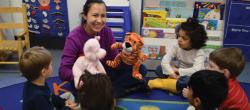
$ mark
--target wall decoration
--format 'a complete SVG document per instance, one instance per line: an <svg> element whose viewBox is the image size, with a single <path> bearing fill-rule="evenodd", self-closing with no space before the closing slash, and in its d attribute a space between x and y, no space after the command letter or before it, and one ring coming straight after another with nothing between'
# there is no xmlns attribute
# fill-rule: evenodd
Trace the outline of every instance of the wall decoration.
<svg viewBox="0 0 250 110"><path fill-rule="evenodd" d="M28 24L29 32L33 33L38 37L65 37L68 35L69 31L68 15L67 8L67 0L30 0L32 1L27 0L23 0L24 3L26 3L28 20Z"/></svg>

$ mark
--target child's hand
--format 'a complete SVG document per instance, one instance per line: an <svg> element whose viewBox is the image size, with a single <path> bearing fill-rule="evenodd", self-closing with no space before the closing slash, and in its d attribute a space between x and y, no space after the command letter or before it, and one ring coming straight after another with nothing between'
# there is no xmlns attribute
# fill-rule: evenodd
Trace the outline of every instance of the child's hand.
<svg viewBox="0 0 250 110"><path fill-rule="evenodd" d="M177 76L179 73L178 68L174 66L172 66L172 68L175 74L176 72Z"/></svg>
<svg viewBox="0 0 250 110"><path fill-rule="evenodd" d="M174 74L170 74L169 77L169 78L178 79L179 77L177 74L173 73Z"/></svg>
<svg viewBox="0 0 250 110"><path fill-rule="evenodd" d="M68 100L65 101L65 106L70 108L72 110L78 110L78 108L77 104L73 101L68 99Z"/></svg>
<svg viewBox="0 0 250 110"><path fill-rule="evenodd" d="M190 99L192 96L191 92L188 86L186 89L185 87L182 91L183 96L186 98Z"/></svg>

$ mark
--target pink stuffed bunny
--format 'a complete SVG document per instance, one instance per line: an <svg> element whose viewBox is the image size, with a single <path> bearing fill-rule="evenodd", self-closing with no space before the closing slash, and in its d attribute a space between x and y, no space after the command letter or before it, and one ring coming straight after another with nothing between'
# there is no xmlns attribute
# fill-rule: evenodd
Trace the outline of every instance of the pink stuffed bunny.
<svg viewBox="0 0 250 110"><path fill-rule="evenodd" d="M106 72L103 66L100 61L100 59L104 58L106 54L106 51L104 49L100 48L100 45L98 39L100 39L100 37L98 35L96 38L92 38L87 41L86 42L83 49L84 53L84 56L80 56L76 61L73 66L73 70L74 82L76 88L78 88L79 79L82 74L84 74L84 70L86 69L87 70L91 73L94 74L101 73L106 74Z"/></svg>

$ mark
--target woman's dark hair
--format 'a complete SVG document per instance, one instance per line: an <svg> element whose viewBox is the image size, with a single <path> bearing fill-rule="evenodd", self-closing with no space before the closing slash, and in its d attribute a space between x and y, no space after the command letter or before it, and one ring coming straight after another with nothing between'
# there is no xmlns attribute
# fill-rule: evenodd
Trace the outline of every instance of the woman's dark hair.
<svg viewBox="0 0 250 110"><path fill-rule="evenodd" d="M206 31L203 25L199 24L199 21L197 19L193 18L188 18L186 22L181 23L180 27L181 31L182 29L190 39L192 48L196 49L200 49L202 47L206 45L205 43L208 38L207 35Z"/></svg>
<svg viewBox="0 0 250 110"><path fill-rule="evenodd" d="M106 5L103 0L87 0L84 5L83 8L82 13L81 11L81 15L85 15L86 16L88 14L89 10L93 4L97 3L98 4L104 4L106 8ZM86 20L82 17L81 16L82 20L82 24L86 23Z"/></svg>
<svg viewBox="0 0 250 110"><path fill-rule="evenodd" d="M86 70L85 69L85 73L82 75L81 75L78 86L79 86L79 89L77 90L78 94L78 98L82 110L112 110L114 106L115 102L114 93L113 94L112 84L108 76L104 74L92 74Z"/></svg>
<svg viewBox="0 0 250 110"><path fill-rule="evenodd" d="M188 86L191 88L193 92L192 96L193 98L198 97L201 101L201 106L202 110L215 110L215 108L219 107L220 104L226 99L228 92L228 86L227 79L223 74L216 71L206 70L202 70L195 72L191 77L189 81Z"/></svg>

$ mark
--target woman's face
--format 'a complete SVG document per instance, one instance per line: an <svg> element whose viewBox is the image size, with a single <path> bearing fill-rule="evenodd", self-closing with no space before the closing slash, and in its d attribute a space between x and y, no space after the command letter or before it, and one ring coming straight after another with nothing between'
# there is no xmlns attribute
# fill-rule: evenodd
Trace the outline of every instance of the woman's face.
<svg viewBox="0 0 250 110"><path fill-rule="evenodd" d="M178 36L179 34L178 40L178 44L180 48L185 49L191 49L192 48L191 43L191 42L190 38L186 35L185 31L183 31L182 29L180 30Z"/></svg>
<svg viewBox="0 0 250 110"><path fill-rule="evenodd" d="M84 19L86 20L85 29L87 32L87 33L91 35L95 35L102 30L103 26L104 27L106 23L106 8L104 4L101 4L95 3L93 4L92 4L87 14L88 15L83 15Z"/></svg>

